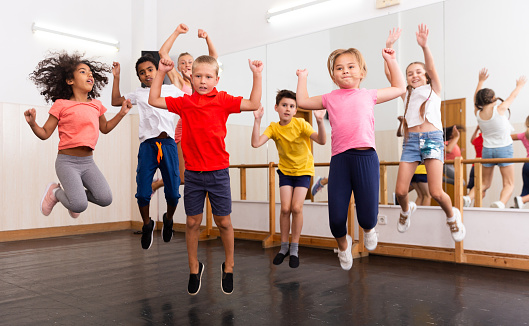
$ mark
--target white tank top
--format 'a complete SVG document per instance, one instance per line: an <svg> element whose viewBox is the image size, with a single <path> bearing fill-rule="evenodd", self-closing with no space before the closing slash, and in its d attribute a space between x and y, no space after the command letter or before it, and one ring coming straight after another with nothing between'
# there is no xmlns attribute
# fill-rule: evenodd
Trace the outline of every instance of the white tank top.
<svg viewBox="0 0 529 326"><path fill-rule="evenodd" d="M514 129L509 122L507 117L508 113L506 112L501 116L497 110L497 107L494 107L492 116L489 120L484 120L480 118L480 113L479 109L476 113L476 116L478 124L482 132L483 138L483 146L487 148L495 148L504 147L514 143L510 135Z"/></svg>
<svg viewBox="0 0 529 326"><path fill-rule="evenodd" d="M411 90L411 93L405 118L409 129L410 128L422 124L426 119L439 130L443 130L441 116L441 99L436 93L432 91L430 83ZM420 107L426 100L425 109L425 117L420 117ZM408 97L408 92L403 100L406 102Z"/></svg>

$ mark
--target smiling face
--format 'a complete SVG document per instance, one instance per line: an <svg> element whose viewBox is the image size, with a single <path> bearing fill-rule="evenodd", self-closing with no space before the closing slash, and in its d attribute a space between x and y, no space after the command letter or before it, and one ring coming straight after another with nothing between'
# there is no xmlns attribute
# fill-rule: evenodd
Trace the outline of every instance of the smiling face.
<svg viewBox="0 0 529 326"><path fill-rule="evenodd" d="M73 78L66 81L68 85L70 85L74 91L79 91L89 93L91 92L94 85L94 79L90 67L83 63L79 63L73 73Z"/></svg>
<svg viewBox="0 0 529 326"><path fill-rule="evenodd" d="M151 85L157 73L157 69L153 63L149 61L145 61L137 66L137 73L140 80L140 81L148 87L151 87Z"/></svg>
<svg viewBox="0 0 529 326"><path fill-rule="evenodd" d="M333 71L334 81L339 87L343 89L358 88L362 79L365 77L364 71L362 69L355 55L348 53L344 53L339 56L335 59L334 64Z"/></svg>
<svg viewBox="0 0 529 326"><path fill-rule="evenodd" d="M184 54L186 55L183 55L178 58L177 69L180 72L187 75L191 73L192 67L194 60L192 56L188 54Z"/></svg>
<svg viewBox="0 0 529 326"><path fill-rule="evenodd" d="M281 125L285 125L289 123L296 113L297 111L297 105L295 100L290 98L284 97L280 100L279 104L275 105L275 109L278 113L279 114L280 122Z"/></svg>
<svg viewBox="0 0 529 326"><path fill-rule="evenodd" d="M210 64L206 63L200 63L194 65L191 80L195 91L202 95L210 93L219 82L219 78L217 75L216 67Z"/></svg>
<svg viewBox="0 0 529 326"><path fill-rule="evenodd" d="M420 63L411 63L406 70L406 72L407 84L412 87L415 88L422 86L427 84L427 81L426 72L423 65Z"/></svg>

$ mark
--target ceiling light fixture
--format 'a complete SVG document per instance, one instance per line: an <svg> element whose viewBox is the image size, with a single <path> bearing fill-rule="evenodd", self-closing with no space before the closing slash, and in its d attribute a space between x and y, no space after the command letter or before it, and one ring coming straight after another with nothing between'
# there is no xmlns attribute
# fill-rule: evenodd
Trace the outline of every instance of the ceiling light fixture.
<svg viewBox="0 0 529 326"><path fill-rule="evenodd" d="M70 37L86 41L93 42L113 47L119 52L120 47L120 43L116 42L108 41L90 37L85 36L59 30L40 26L33 22L32 27L32 32L45 32L63 36Z"/></svg>
<svg viewBox="0 0 529 326"><path fill-rule="evenodd" d="M284 14L301 9L331 0L312 0L310 1L305 1L289 7L272 9L268 10L266 16L267 22L270 22L272 17L278 16Z"/></svg>

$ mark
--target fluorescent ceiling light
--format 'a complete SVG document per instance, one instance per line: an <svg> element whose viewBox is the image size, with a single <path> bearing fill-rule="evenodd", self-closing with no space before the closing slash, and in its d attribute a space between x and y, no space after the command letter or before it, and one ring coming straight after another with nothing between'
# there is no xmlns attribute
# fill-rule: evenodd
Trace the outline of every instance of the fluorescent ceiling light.
<svg viewBox="0 0 529 326"><path fill-rule="evenodd" d="M119 52L120 47L120 43L116 42L108 41L76 34L55 29L40 26L33 22L32 27L32 31L35 32L37 31L50 33L63 36L70 37L86 41L93 42L113 47Z"/></svg>
<svg viewBox="0 0 529 326"><path fill-rule="evenodd" d="M328 0L311 0L309 1L304 1L300 3L299 2L295 5L289 7L283 8L277 8L268 10L266 16L267 21L270 22L272 17L277 16L294 11L315 5L323 2L330 1Z"/></svg>

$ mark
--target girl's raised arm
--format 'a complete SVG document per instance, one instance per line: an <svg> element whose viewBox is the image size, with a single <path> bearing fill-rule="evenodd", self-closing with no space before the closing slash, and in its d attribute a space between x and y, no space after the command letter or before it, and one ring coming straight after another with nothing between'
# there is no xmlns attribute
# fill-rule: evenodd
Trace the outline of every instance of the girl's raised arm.
<svg viewBox="0 0 529 326"><path fill-rule="evenodd" d="M188 32L189 28L184 24L179 24L175 30L168 38L161 47L159 51L160 59L171 60L169 54L170 51L176 39L180 34L184 34ZM178 88L181 89L185 83L183 77L177 72L175 68L174 68L167 73L167 74L172 83Z"/></svg>
<svg viewBox="0 0 529 326"><path fill-rule="evenodd" d="M476 105L476 96L479 90L481 90L485 81L489 76L488 74L488 70L485 68L483 68L479 71L478 82L474 95L473 99L474 103L474 115L477 113L478 109Z"/></svg>
<svg viewBox="0 0 529 326"><path fill-rule="evenodd" d="M498 106L498 112L501 114L508 109L521 90L525 84L527 80L526 76L522 76L517 79L515 88L508 98Z"/></svg>
<svg viewBox="0 0 529 326"><path fill-rule="evenodd" d="M324 109L322 102L322 96L309 97L307 89L307 81L308 71L305 69L301 70L299 69L295 72L298 77L298 81L296 93L296 102L298 106L304 109L311 110L319 110Z"/></svg>
<svg viewBox="0 0 529 326"><path fill-rule="evenodd" d="M429 76L431 80L431 85L432 89L436 94L440 96L442 87L438 74L435 67L433 56L427 43L429 31L425 24L422 24L418 26L418 31L416 32L417 42L423 50L425 63L425 69Z"/></svg>
<svg viewBox="0 0 529 326"><path fill-rule="evenodd" d="M208 47L208 52L209 56L213 57L216 59L218 59L218 54L207 32L201 29L199 29L198 32L198 37L200 38L204 38Z"/></svg>

